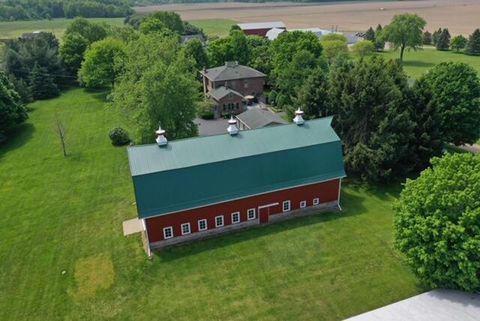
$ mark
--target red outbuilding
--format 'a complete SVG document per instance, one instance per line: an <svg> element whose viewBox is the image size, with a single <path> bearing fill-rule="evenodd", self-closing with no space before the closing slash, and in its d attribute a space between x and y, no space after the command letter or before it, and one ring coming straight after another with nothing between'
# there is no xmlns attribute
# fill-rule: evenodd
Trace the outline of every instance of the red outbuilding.
<svg viewBox="0 0 480 321"><path fill-rule="evenodd" d="M267 32L272 29L281 29L286 30L286 27L284 23L280 21L275 21L273 22L268 22L246 23L239 23L238 25L243 32L247 35L255 35L263 37L266 37Z"/></svg>
<svg viewBox="0 0 480 321"><path fill-rule="evenodd" d="M143 222L150 250L227 231L265 223L333 208L339 208L341 180L345 176L341 142L331 126L331 117L303 122L302 112L298 111L293 124L275 126L247 131L239 131L234 120L230 124L227 134L186 139L167 142L164 130L157 131L157 144L128 147L129 161L135 192L138 215Z"/></svg>

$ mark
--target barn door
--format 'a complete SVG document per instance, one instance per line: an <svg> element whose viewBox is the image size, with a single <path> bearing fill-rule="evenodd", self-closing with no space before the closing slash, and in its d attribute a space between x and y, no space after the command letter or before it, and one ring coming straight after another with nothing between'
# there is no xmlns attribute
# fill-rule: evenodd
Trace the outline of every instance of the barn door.
<svg viewBox="0 0 480 321"><path fill-rule="evenodd" d="M269 219L269 207L265 207L263 208L259 208L259 222L260 224L264 224L268 223Z"/></svg>

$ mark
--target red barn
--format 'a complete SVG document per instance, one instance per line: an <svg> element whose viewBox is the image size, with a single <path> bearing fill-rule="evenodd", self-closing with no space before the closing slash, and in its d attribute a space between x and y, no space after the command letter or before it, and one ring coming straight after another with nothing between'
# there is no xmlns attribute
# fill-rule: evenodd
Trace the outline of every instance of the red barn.
<svg viewBox="0 0 480 321"><path fill-rule="evenodd" d="M266 37L267 32L272 29L276 28L277 29L281 29L286 30L286 27L284 23L280 21L276 21L274 22L270 22L248 23L242 23L238 24L238 25L243 32L247 35L255 35L263 37Z"/></svg>
<svg viewBox="0 0 480 321"><path fill-rule="evenodd" d="M228 130L230 134L184 139L167 143L162 131L158 132L157 144L128 147L129 162L134 185L138 215L144 224L150 250L230 230L237 229L304 214L311 209L316 213L320 209L339 208L341 180L345 175L343 162L341 141L332 128L330 117L304 122L299 114L295 119L298 124L290 124L239 132L233 120Z"/></svg>

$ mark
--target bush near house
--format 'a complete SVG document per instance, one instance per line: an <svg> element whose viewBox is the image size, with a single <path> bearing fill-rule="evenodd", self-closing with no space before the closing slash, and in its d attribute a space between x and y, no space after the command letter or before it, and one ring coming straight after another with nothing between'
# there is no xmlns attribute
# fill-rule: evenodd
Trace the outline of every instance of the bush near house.
<svg viewBox="0 0 480 321"><path fill-rule="evenodd" d="M109 134L110 140L111 138L112 145L116 146L120 146L128 144L130 140L128 133L125 129L118 127L113 129L112 129Z"/></svg>

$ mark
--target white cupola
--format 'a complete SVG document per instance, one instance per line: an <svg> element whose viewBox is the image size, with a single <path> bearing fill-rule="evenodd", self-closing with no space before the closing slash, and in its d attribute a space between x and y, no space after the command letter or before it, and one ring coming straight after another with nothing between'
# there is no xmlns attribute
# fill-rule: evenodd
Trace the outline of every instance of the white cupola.
<svg viewBox="0 0 480 321"><path fill-rule="evenodd" d="M237 126L237 121L231 116L230 120L228 122L229 126L227 128L227 132L232 136L238 134L239 130Z"/></svg>
<svg viewBox="0 0 480 321"><path fill-rule="evenodd" d="M305 122L305 120L303 118L304 113L299 107L295 112L295 119L294 117L293 122L299 126L303 125Z"/></svg>
<svg viewBox="0 0 480 321"><path fill-rule="evenodd" d="M155 131L156 137L157 135L156 141L159 147L160 146L164 146L168 144L168 141L166 137L165 136L166 131L162 129L160 125L159 126L158 130Z"/></svg>

